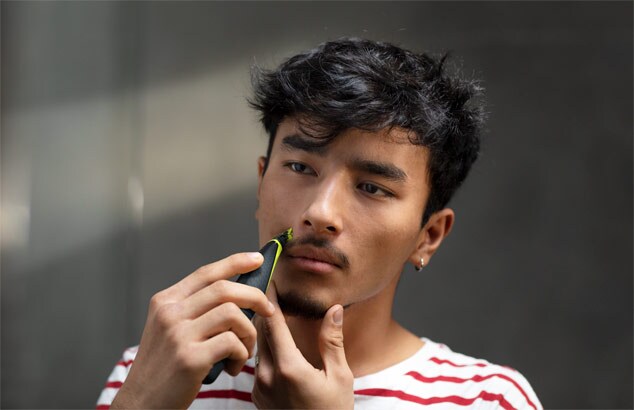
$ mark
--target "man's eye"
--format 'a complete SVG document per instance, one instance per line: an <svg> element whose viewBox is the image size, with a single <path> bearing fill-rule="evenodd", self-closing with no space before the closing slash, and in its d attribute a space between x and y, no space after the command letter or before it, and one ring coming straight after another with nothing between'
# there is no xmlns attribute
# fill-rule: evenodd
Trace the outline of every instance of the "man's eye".
<svg viewBox="0 0 634 410"><path fill-rule="evenodd" d="M285 165L289 168L294 172L302 174L312 174L313 172L311 168L304 164L296 162L290 162Z"/></svg>
<svg viewBox="0 0 634 410"><path fill-rule="evenodd" d="M391 193L381 188L374 184L370 183L361 183L359 186L360 189L365 192L371 195L376 196L384 196L389 197L393 196Z"/></svg>

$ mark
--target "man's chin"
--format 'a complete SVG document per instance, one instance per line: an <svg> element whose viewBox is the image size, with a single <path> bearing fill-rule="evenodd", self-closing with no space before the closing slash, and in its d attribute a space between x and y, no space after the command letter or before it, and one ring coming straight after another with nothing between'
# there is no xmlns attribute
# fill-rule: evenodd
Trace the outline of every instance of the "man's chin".
<svg viewBox="0 0 634 410"><path fill-rule="evenodd" d="M309 320L319 320L323 319L329 307L323 303L305 296L302 296L294 292L287 292L289 293L277 294L278 303L284 315L296 317Z"/></svg>

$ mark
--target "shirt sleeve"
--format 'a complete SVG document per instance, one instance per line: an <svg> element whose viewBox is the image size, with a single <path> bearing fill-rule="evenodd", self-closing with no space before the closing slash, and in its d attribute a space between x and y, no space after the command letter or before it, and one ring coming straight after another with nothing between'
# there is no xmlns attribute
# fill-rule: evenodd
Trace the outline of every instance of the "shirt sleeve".
<svg viewBox="0 0 634 410"><path fill-rule="evenodd" d="M97 401L96 408L99 410L109 409L111 404L123 383L126 379L139 347L137 346L126 349L124 352L121 359L116 364L113 370L107 380L106 384L101 393Z"/></svg>
<svg viewBox="0 0 634 410"><path fill-rule="evenodd" d="M515 371L514 379L517 383L516 388L518 390L515 394L519 393L521 397L518 401L518 408L523 409L539 410L543 410L543 407L538 398L531 385L521 373ZM526 401L522 401L523 398Z"/></svg>
<svg viewBox="0 0 634 410"><path fill-rule="evenodd" d="M522 374L516 370L493 365L499 369L495 376L488 380L487 393L492 392L499 394L498 399L490 402L496 404L495 409L502 409L533 410L543 410L543 407L530 384Z"/></svg>

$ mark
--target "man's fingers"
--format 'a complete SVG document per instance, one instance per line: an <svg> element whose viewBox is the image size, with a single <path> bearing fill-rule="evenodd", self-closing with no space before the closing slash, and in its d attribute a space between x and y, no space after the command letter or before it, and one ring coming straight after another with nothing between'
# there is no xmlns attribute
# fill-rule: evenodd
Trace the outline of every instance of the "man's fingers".
<svg viewBox="0 0 634 410"><path fill-rule="evenodd" d="M289 328L277 302L277 293L274 281L272 281L267 292L267 295L275 307L274 313L270 316L261 318L261 330L264 334L268 346L275 366L279 368L284 365L292 363L297 363L297 360L305 360L297 348Z"/></svg>
<svg viewBox="0 0 634 410"><path fill-rule="evenodd" d="M230 331L236 334L248 350L250 357L256 342L256 332L255 328L251 322L244 314L237 305L230 303L224 303L211 310L198 318L190 322L191 330L200 340L204 340L226 331Z"/></svg>
<svg viewBox="0 0 634 410"><path fill-rule="evenodd" d="M202 343L203 345L203 351L208 352L207 355L206 362L209 366L205 370L209 371L214 364L226 358L230 360L238 363L238 365L231 365L233 371L236 367L241 368L249 357L249 351L235 333L228 331L226 332L220 333Z"/></svg>
<svg viewBox="0 0 634 410"><path fill-rule="evenodd" d="M188 318L193 319L200 316L214 308L224 303L230 302L235 304L242 308L250 309L263 316L268 316L273 313L274 308L263 292L254 287L226 280L219 280L208 286L201 289L186 299L182 302L184 309L183 315Z"/></svg>
<svg viewBox="0 0 634 410"><path fill-rule="evenodd" d="M328 377L335 374L347 375L350 371L345 354L343 332L343 317L344 311L342 305L333 305L327 312L322 323L319 336L319 347L325 372Z"/></svg>
<svg viewBox="0 0 634 410"><path fill-rule="evenodd" d="M274 374L271 353L267 341L263 331L257 331L257 351L256 355L258 356L256 363L255 375L259 382L269 387L272 382ZM257 316L254 319L254 324L257 329L263 329L262 318Z"/></svg>
<svg viewBox="0 0 634 410"><path fill-rule="evenodd" d="M201 267L174 285L170 290L177 292L184 298L219 280L228 279L235 275L249 272L259 267L263 262L263 256L258 252L247 252L234 254L216 262Z"/></svg>

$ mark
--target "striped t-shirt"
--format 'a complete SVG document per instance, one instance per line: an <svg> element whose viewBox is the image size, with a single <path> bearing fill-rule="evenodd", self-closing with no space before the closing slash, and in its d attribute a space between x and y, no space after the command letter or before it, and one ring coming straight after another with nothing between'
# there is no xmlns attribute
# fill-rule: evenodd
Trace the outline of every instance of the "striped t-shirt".
<svg viewBox="0 0 634 410"><path fill-rule="evenodd" d="M532 388L523 376L515 370L453 352L446 346L423 338L424 346L411 357L381 371L354 379L355 409L419 409L423 406L431 410L454 409L523 409L542 410L542 406ZM233 377L223 372L213 384L203 386L189 409L251 409L256 408L250 399L254 380L254 359L250 358L238 376ZM97 409L107 409L124 381L138 351L135 347L126 350L121 361L117 363L97 403Z"/></svg>

